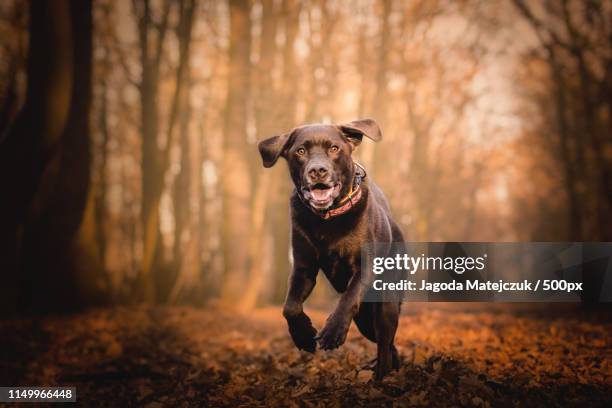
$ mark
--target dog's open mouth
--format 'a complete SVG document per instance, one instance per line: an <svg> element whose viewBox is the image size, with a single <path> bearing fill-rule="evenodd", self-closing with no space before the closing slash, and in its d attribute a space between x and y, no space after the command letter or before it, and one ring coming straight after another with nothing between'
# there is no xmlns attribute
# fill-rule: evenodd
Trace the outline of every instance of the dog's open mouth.
<svg viewBox="0 0 612 408"><path fill-rule="evenodd" d="M304 196L309 202L312 207L318 210L324 210L331 206L334 201L339 194L341 185L338 183L334 185L331 185L323 183L318 183L308 187L303 190Z"/></svg>

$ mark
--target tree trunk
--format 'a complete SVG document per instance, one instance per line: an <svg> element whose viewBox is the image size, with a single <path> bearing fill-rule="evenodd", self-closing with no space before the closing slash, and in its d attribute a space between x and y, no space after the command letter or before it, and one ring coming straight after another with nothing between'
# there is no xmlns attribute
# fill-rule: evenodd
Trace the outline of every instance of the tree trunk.
<svg viewBox="0 0 612 408"><path fill-rule="evenodd" d="M192 248L191 241L195 235L192 227L193 223L193 216L190 203L192 179L197 173L192 174L191 146L189 127L191 117L190 94L190 52L191 38L196 4L194 0L181 0L179 10L180 16L177 31L179 46L179 64L177 78L178 99L176 103L179 127L179 141L181 156L181 163L179 172L174 182L174 212L175 224L173 252L173 269L175 277L167 277L168 282L162 285L161 291L164 287L172 287L167 299L172 303L176 302L179 293L183 286L193 274ZM189 262L185 262L185 258L189 258Z"/></svg>
<svg viewBox="0 0 612 408"><path fill-rule="evenodd" d="M372 108L372 112L366 116L372 116L379 124L383 130L386 129L387 99L387 82L389 66L389 56L391 48L390 44L391 40L391 32L390 17L392 9L392 0L380 0L381 13L380 18L380 24L379 41L377 51L377 68L375 80L376 85ZM378 165L385 161L376 159L383 156L380 151L384 146L371 143L364 143L362 147L362 157L366 166L372 175L376 174Z"/></svg>
<svg viewBox="0 0 612 408"><path fill-rule="evenodd" d="M256 73L257 85L255 102L255 116L258 139L269 137L280 130L276 128L278 125L278 99L272 78L272 73L274 69L274 63L277 50L276 42L277 30L277 10L275 9L273 0L262 0L262 26L260 42L260 55ZM261 167L259 161L260 160L256 160L257 168Z"/></svg>
<svg viewBox="0 0 612 408"><path fill-rule="evenodd" d="M0 201L0 270L5 276L0 295L1 310L10 313L17 309L17 281L22 232L21 224L40 183L40 179L46 166L57 150L69 113L72 82L72 44L69 1L38 1L32 3L30 9L30 43L27 72L28 82L25 104L12 127L8 131L0 149L0 182L6 197Z"/></svg>
<svg viewBox="0 0 612 408"><path fill-rule="evenodd" d="M278 131L277 126L278 98L272 78L272 72L274 68L274 59L277 49L276 43L277 19L273 0L262 0L262 11L259 62L257 69L257 86L254 100L255 106L255 117L257 132L259 140L269 137ZM252 309L257 303L266 274L263 269L262 256L265 249L265 218L269 202L270 191L275 191L277 177L262 167L260 162L257 158L252 161L254 174L258 175L254 179L254 191L251 206L251 233L248 246L249 256L249 267L245 293L240 301L239 308L243 312Z"/></svg>
<svg viewBox="0 0 612 408"><path fill-rule="evenodd" d="M282 301L285 296L287 282L291 266L289 259L290 241L290 232L288 199L292 187L285 166L279 163L274 170L275 176L278 180L276 199L273 205L276 210L273 214L274 267L273 271L275 282L273 301ZM275 132L283 132L289 130L296 125L296 110L297 106L296 91L298 78L295 74L296 70L294 48L296 37L299 27L300 3L294 0L285 0L282 5L283 19L283 26L286 41L282 53L283 67L280 94L282 108Z"/></svg>
<svg viewBox="0 0 612 408"><path fill-rule="evenodd" d="M267 170L262 167L259 172L258 181L254 196L251 212L251 234L248 241L249 267L249 275L238 307L240 311L245 312L252 309L256 304L265 278L263 268L263 258L265 240L263 236L264 234L264 225L266 210L268 203L269 191L275 191L275 178L270 181L265 180Z"/></svg>
<svg viewBox="0 0 612 408"><path fill-rule="evenodd" d="M98 123L100 135L100 157L97 168L97 183L95 187L95 211L96 233L100 257L100 267L105 270L106 247L107 238L106 234L107 212L107 205L106 201L107 195L107 168L109 143L110 137L108 125L108 85L106 80L103 80L101 86L102 88L100 98L100 110L98 114Z"/></svg>
<svg viewBox="0 0 612 408"><path fill-rule="evenodd" d="M249 155L247 151L247 102L249 86L250 64L251 32L250 12L251 6L249 1L229 0L230 22L230 35L229 66L226 107L224 121L224 150L221 175L222 179L223 212L222 229L224 272L222 295L223 301L234 302L241 296L248 266L248 254L247 248L250 231L249 221L251 190L251 177L249 171Z"/></svg>
<svg viewBox="0 0 612 408"><path fill-rule="evenodd" d="M11 241L5 248L12 252L2 262L10 262L8 272L13 273L18 267L20 279L19 307L24 310L46 311L71 309L102 300L102 288L97 286L103 282L94 235L81 233L85 228L84 214L90 197L90 153L89 116L91 96L92 40L92 22L91 1L74 1L68 2L31 2L31 30L26 104L7 140L6 150L15 160L11 173L23 165L24 177L14 181L12 199L4 202L9 208L1 214L12 214L14 220L2 237ZM10 162L0 159L4 166ZM20 235L13 235L16 227Z"/></svg>
<svg viewBox="0 0 612 408"><path fill-rule="evenodd" d="M556 58L553 47L549 47L549 65L553 82L554 92L556 124L560 147L561 152L562 164L564 171L564 184L568 200L568 218L567 220L568 240L578 241L582 241L582 211L577 189L577 181L574 161L571 154L569 138L569 125L567 119L566 98L566 85Z"/></svg>
<svg viewBox="0 0 612 408"><path fill-rule="evenodd" d="M135 3L135 11L138 21L138 29L141 52L140 62L142 71L141 79L139 85L141 113L140 117L142 138L141 158L142 186L141 209L143 251L139 281L140 298L146 302L154 302L157 298L155 283L155 271L162 256L158 251L160 234L159 229L159 206L164 185L164 178L168 162L167 157L170 146L172 126L170 124L165 147L158 148L159 118L158 95L159 91L159 71L172 3L168 0L164 1L161 22L157 23L152 20L149 0L145 0L141 3ZM153 42L152 32L156 34Z"/></svg>

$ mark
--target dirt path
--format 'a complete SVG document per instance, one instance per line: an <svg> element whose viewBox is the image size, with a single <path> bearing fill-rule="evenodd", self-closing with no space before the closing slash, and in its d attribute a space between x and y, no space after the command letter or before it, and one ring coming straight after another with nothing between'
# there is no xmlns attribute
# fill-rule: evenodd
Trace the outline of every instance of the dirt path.
<svg viewBox="0 0 612 408"><path fill-rule="evenodd" d="M261 309L247 316L187 308L137 307L96 310L68 317L39 320L1 322L0 383L8 385L76 385L79 401L86 405L157 406L225 406L248 405L301 406L495 406L610 406L612 399L612 323L583 319L576 313L544 318L534 314L508 313L482 305L467 311L455 306L443 308L424 305L410 309L402 319L397 343L404 360L403 367L378 384L371 381L372 372L362 368L375 356L375 347L360 336L352 326L347 343L339 350L311 355L299 352L292 346L279 308ZM313 320L320 329L326 316L321 313L312 313Z"/></svg>

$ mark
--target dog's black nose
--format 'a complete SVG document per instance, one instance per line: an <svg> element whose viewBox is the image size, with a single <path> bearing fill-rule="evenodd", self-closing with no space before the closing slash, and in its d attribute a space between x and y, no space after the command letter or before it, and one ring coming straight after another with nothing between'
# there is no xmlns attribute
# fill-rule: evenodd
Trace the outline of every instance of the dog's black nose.
<svg viewBox="0 0 612 408"><path fill-rule="evenodd" d="M320 180L324 179L327 175L328 174L328 170L325 166L321 165L316 165L312 167L308 170L308 174L311 180Z"/></svg>

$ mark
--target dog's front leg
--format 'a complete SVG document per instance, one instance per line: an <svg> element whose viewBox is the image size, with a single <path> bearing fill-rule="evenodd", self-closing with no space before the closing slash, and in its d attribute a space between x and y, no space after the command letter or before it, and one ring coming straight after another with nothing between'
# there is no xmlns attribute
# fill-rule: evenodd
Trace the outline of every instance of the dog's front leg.
<svg viewBox="0 0 612 408"><path fill-rule="evenodd" d="M292 240L294 263L293 271L289 279L287 296L285 302L282 315L286 318L291 336L297 348L303 350L313 353L316 349L316 342L315 338L317 331L313 326L311 320L303 311L303 304L314 288L316 281L316 277L318 270L316 263L316 254L308 244L308 242L295 232L292 235Z"/></svg>
<svg viewBox="0 0 612 408"><path fill-rule="evenodd" d="M290 278L288 292L283 311L283 316L286 318L291 336L297 348L303 350L313 353L316 348L316 343L315 336L317 332L308 316L303 312L303 303L309 295L314 287L316 281L314 276L311 277L307 270L298 267L294 269Z"/></svg>
<svg viewBox="0 0 612 408"><path fill-rule="evenodd" d="M365 286L360 277L360 273L354 273L348 285L346 290L341 297L334 311L328 318L324 327L317 336L320 347L325 350L336 349L345 342L348 331L351 321L357 312L363 296Z"/></svg>

